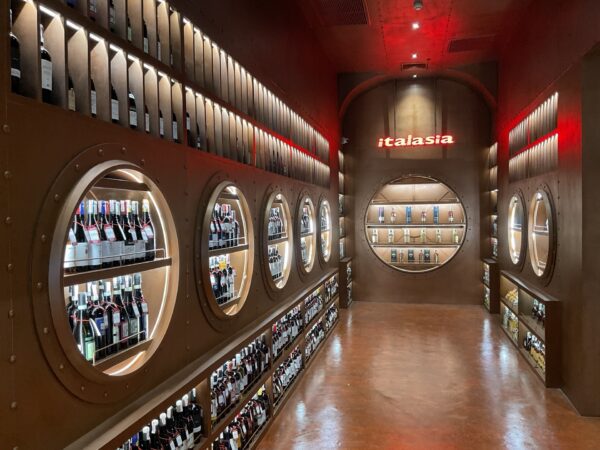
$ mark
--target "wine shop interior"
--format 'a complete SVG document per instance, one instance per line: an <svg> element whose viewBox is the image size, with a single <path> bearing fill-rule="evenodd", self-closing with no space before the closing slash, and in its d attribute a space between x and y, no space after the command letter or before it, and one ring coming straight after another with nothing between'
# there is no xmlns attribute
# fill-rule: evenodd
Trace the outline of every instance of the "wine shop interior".
<svg viewBox="0 0 600 450"><path fill-rule="evenodd" d="M1 65L0 91L0 449L214 450L351 449L599 449L600 445L600 231L600 3L596 0L203 0L0 0Z"/></svg>

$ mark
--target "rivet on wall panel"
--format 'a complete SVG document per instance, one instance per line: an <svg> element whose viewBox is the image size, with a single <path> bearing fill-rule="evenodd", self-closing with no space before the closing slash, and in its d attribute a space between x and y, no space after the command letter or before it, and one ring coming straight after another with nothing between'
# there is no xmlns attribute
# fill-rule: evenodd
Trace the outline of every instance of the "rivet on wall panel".
<svg viewBox="0 0 600 450"><path fill-rule="evenodd" d="M104 152L102 148L100 148L97 153L98 153L98 156L103 156Z"/></svg>
<svg viewBox="0 0 600 450"><path fill-rule="evenodd" d="M5 224L8 225L12 224L12 218L9 216L5 218Z"/></svg>
<svg viewBox="0 0 600 450"><path fill-rule="evenodd" d="M125 154L127 151L126 147L122 147L121 149L121 153Z"/></svg>
<svg viewBox="0 0 600 450"><path fill-rule="evenodd" d="M85 391L85 386L83 385L81 385L80 389L81 391Z"/></svg>
<svg viewBox="0 0 600 450"><path fill-rule="evenodd" d="M8 263L7 266L7 270L8 272L12 272L14 267L12 263Z"/></svg>
<svg viewBox="0 0 600 450"><path fill-rule="evenodd" d="M60 370L64 370L64 365L62 364L60 364L59 367Z"/></svg>
<svg viewBox="0 0 600 450"><path fill-rule="evenodd" d="M103 394L104 398L107 398L108 396L108 392L105 391Z"/></svg>
<svg viewBox="0 0 600 450"><path fill-rule="evenodd" d="M4 177L7 179L11 179L12 177L12 173L8 170L4 172Z"/></svg>
<svg viewBox="0 0 600 450"><path fill-rule="evenodd" d="M143 167L145 164L145 159L141 159L140 163Z"/></svg>
<svg viewBox="0 0 600 450"><path fill-rule="evenodd" d="M14 355L10 355L9 360L10 363L15 363L17 358L16 355L12 354Z"/></svg>
<svg viewBox="0 0 600 450"><path fill-rule="evenodd" d="M38 291L41 291L43 287L43 283L41 282L37 282L36 287Z"/></svg>
<svg viewBox="0 0 600 450"><path fill-rule="evenodd" d="M59 194L55 194L54 197L54 201L57 202L58 202L60 198Z"/></svg>
<svg viewBox="0 0 600 450"><path fill-rule="evenodd" d="M13 410L17 409L17 403L18 402L14 401L12 403L11 401L10 408L10 409L14 409Z"/></svg>
<svg viewBox="0 0 600 450"><path fill-rule="evenodd" d="M43 334L47 334L46 335L50 332L49 331L48 327L44 327L43 330Z"/></svg>
<svg viewBox="0 0 600 450"><path fill-rule="evenodd" d="M10 126L8 124L4 124L2 128L3 132L7 134L10 133Z"/></svg>
<svg viewBox="0 0 600 450"><path fill-rule="evenodd" d="M79 171L80 169L80 165L78 164L76 164L74 168L75 168L76 171Z"/></svg>
<svg viewBox="0 0 600 450"><path fill-rule="evenodd" d="M41 241L42 243L46 243L47 239L47 237L44 233L41 237Z"/></svg>
<svg viewBox="0 0 600 450"><path fill-rule="evenodd" d="M14 310L12 309L11 308L8 312L8 316L9 318L13 318L14 316Z"/></svg>

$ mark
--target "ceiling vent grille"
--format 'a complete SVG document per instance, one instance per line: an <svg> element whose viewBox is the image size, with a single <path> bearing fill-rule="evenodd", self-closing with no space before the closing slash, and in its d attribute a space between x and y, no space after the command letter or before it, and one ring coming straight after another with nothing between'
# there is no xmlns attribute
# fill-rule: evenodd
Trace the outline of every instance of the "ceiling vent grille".
<svg viewBox="0 0 600 450"><path fill-rule="evenodd" d="M336 26L361 25L368 25L368 14L364 0L312 0L323 26L331 27Z"/></svg>
<svg viewBox="0 0 600 450"><path fill-rule="evenodd" d="M450 53L454 53L472 51L477 51L486 50L492 47L494 43L495 35L487 35L485 36L469 38L454 39L449 42L448 51Z"/></svg>

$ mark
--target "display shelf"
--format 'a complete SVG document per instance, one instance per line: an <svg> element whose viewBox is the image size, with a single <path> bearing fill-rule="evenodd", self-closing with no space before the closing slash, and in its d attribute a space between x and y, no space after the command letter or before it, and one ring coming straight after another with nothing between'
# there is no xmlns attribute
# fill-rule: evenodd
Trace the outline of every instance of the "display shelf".
<svg viewBox="0 0 600 450"><path fill-rule="evenodd" d="M148 349L152 342L151 338L137 344L132 347L129 347L125 350L120 352L114 356L110 356L94 364L94 367L101 371L105 371L117 366L127 360L140 354Z"/></svg>
<svg viewBox="0 0 600 450"><path fill-rule="evenodd" d="M291 269L293 238L293 229L290 209L286 198L282 193L275 190L267 198L264 214L263 235L263 267L267 285L274 291L281 290L287 283Z"/></svg>
<svg viewBox="0 0 600 450"><path fill-rule="evenodd" d="M518 318L514 315L510 309L509 309L503 304L500 309L501 323L501 327L502 331L506 334L512 344L519 348L518 339L519 339L518 332Z"/></svg>
<svg viewBox="0 0 600 450"><path fill-rule="evenodd" d="M340 260L340 271L339 269L340 284L341 288L339 293L340 301L340 308L348 308L352 302L351 289L352 278L353 274L352 259L353 258L347 257Z"/></svg>
<svg viewBox="0 0 600 450"><path fill-rule="evenodd" d="M539 277L549 281L551 275L553 271L556 250L555 213L554 207L551 195L549 189L540 189L535 192L530 203L529 216L530 230L528 240L530 252L530 261L534 273Z"/></svg>
<svg viewBox="0 0 600 450"><path fill-rule="evenodd" d="M269 238L268 241L268 245L274 245L286 242L290 239L287 234L288 233L283 233L285 234L281 237L277 238Z"/></svg>
<svg viewBox="0 0 600 450"><path fill-rule="evenodd" d="M250 289L251 278L248 274L252 274L254 259L254 231L249 208L245 197L238 187L228 181L221 181L214 189L210 197L203 217L202 238L197 241L200 246L199 253L202 260L202 270L201 275L206 296L210 299L209 306L216 315L222 318L235 315L243 308ZM224 247L227 243L232 243L231 247Z"/></svg>
<svg viewBox="0 0 600 450"><path fill-rule="evenodd" d="M508 213L508 243L510 259L514 265L518 267L522 266L526 249L526 240L523 235L527 233L527 225L525 215L525 204L523 200L522 194L518 193L512 196L509 202Z"/></svg>
<svg viewBox="0 0 600 450"><path fill-rule="evenodd" d="M499 273L499 267L497 261L491 258L484 258L483 263L484 275L483 279L484 287L484 294L487 292L487 297L483 297L488 299L488 303L485 305L487 310L492 314L499 313L500 278Z"/></svg>
<svg viewBox="0 0 600 450"><path fill-rule="evenodd" d="M561 382L561 306L559 301L511 273L503 270L500 275L500 293L517 291L517 297L516 307L512 302L508 302L502 299L502 309L510 308L511 314L515 315L519 327L517 339L515 343L533 369L540 377L547 387L560 387ZM524 347L529 335L543 350L543 369Z"/></svg>
<svg viewBox="0 0 600 450"><path fill-rule="evenodd" d="M319 229L319 247L320 251L319 253L320 259L326 263L330 260L332 249L331 216L331 212L328 200L322 200L320 204L319 211L320 224Z"/></svg>
<svg viewBox="0 0 600 450"><path fill-rule="evenodd" d="M381 261L395 269L408 272L425 272L437 269L451 260L460 249L466 237L467 230L466 215L460 199L451 189L441 182L425 176L411 175L395 180L381 187L371 200L365 215L365 232L370 248ZM420 229L420 233L414 236L414 231ZM416 254L412 249L419 250ZM430 248L436 250L431 253ZM387 233L382 232L387 229Z"/></svg>
<svg viewBox="0 0 600 450"><path fill-rule="evenodd" d="M298 234L300 237L296 251L297 259L297 265L300 269L300 273L304 275L308 274L313 268L316 257L317 236L315 210L314 203L307 193L303 193L300 197L296 217Z"/></svg>
<svg viewBox="0 0 600 450"><path fill-rule="evenodd" d="M121 266L76 273L66 273L64 276L63 286L72 286L100 280L112 278L127 275L133 273L137 273L170 266L172 265L172 258L159 258L152 261L148 261L139 263L135 263Z"/></svg>

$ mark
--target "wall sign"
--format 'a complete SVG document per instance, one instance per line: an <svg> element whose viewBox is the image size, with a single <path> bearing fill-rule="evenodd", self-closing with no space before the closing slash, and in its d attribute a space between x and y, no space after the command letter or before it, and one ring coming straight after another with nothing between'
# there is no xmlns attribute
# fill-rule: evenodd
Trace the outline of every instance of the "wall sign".
<svg viewBox="0 0 600 450"><path fill-rule="evenodd" d="M398 138L388 137L378 139L378 148L410 147L414 147L430 145L446 145L455 143L454 137L451 135L435 135L424 137L413 137L410 133L406 138L402 137Z"/></svg>

